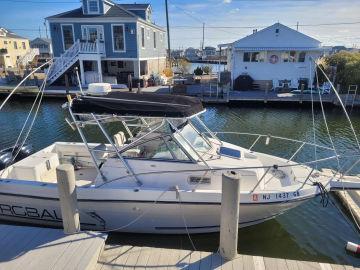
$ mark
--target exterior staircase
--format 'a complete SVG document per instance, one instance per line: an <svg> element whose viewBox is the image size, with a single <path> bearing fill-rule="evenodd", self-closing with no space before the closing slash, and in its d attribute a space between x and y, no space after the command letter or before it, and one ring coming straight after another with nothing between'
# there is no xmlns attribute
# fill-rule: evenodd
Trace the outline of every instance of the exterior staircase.
<svg viewBox="0 0 360 270"><path fill-rule="evenodd" d="M39 49L37 48L31 48L28 52L17 60L17 65L19 66L21 65L25 67L26 66L34 60L35 56L39 55Z"/></svg>
<svg viewBox="0 0 360 270"><path fill-rule="evenodd" d="M82 42L78 39L75 43L58 58L55 58L48 75L48 85L51 85L53 83L71 67L79 60L81 54L92 55L99 57L105 53L105 48L104 44L97 41L95 42Z"/></svg>

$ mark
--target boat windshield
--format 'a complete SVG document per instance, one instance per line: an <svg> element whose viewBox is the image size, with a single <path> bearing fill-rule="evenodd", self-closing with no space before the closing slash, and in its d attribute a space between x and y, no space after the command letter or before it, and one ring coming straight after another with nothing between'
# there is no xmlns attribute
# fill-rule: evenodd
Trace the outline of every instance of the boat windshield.
<svg viewBox="0 0 360 270"><path fill-rule="evenodd" d="M193 125L191 125L188 121L180 123L179 122L178 120L172 120L174 121L170 121L172 125L176 127L179 132L175 132L175 129L174 132L174 136L175 138L182 146L193 158L197 159L197 154L193 151L195 150L200 153L207 153L212 147L210 143L195 129ZM192 148L188 145L191 144Z"/></svg>

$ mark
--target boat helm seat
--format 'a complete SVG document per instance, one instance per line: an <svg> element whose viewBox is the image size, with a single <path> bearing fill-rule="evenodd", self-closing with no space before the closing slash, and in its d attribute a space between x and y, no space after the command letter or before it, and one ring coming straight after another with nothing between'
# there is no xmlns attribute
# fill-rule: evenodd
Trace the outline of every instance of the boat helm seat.
<svg viewBox="0 0 360 270"><path fill-rule="evenodd" d="M125 144L126 140L126 136L125 136L124 132L121 131L119 132L113 136L114 142L116 146L120 148L121 147Z"/></svg>

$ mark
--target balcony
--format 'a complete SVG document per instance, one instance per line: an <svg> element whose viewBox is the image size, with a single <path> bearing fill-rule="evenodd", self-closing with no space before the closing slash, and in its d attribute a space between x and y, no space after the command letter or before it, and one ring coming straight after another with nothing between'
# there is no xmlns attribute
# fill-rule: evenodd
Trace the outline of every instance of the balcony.
<svg viewBox="0 0 360 270"><path fill-rule="evenodd" d="M106 55L105 46L104 42L98 41L93 42L87 41L83 41L83 39L80 43L79 53L82 54L100 54L104 56Z"/></svg>

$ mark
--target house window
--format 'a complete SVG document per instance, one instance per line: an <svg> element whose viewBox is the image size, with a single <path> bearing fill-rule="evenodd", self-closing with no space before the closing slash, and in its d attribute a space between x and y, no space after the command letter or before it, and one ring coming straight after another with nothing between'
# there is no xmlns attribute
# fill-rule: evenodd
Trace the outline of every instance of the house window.
<svg viewBox="0 0 360 270"><path fill-rule="evenodd" d="M156 33L154 30L153 35L153 37L154 41L153 39L154 43L154 49L158 48L157 47Z"/></svg>
<svg viewBox="0 0 360 270"><path fill-rule="evenodd" d="M104 41L104 31L102 26L92 25L93 26L83 25L81 26L82 32L82 39L86 41L95 42L96 40L103 41Z"/></svg>
<svg viewBox="0 0 360 270"><path fill-rule="evenodd" d="M123 69L125 67L124 62L125 61L119 61L117 62L117 66L119 69Z"/></svg>
<svg viewBox="0 0 360 270"><path fill-rule="evenodd" d="M250 52L244 52L243 61L244 62L250 62L251 54Z"/></svg>
<svg viewBox="0 0 360 270"><path fill-rule="evenodd" d="M285 62L289 62L289 52L283 52L281 55L281 57L284 63Z"/></svg>
<svg viewBox="0 0 360 270"><path fill-rule="evenodd" d="M89 0L88 3L88 13L99 13L99 1L97 0Z"/></svg>
<svg viewBox="0 0 360 270"><path fill-rule="evenodd" d="M150 39L150 30L151 29L147 28L147 39Z"/></svg>
<svg viewBox="0 0 360 270"><path fill-rule="evenodd" d="M243 62L264 62L265 60L265 52L244 52Z"/></svg>
<svg viewBox="0 0 360 270"><path fill-rule="evenodd" d="M290 51L289 56L289 62L296 62L297 58L296 60L296 51Z"/></svg>
<svg viewBox="0 0 360 270"><path fill-rule="evenodd" d="M306 53L304 52L300 52L299 55L298 62L305 62Z"/></svg>
<svg viewBox="0 0 360 270"><path fill-rule="evenodd" d="M145 28L143 27L141 27L141 40L142 48L145 48Z"/></svg>
<svg viewBox="0 0 360 270"><path fill-rule="evenodd" d="M71 25L62 25L63 42L64 50L66 50L70 48L74 43L74 39L73 26Z"/></svg>
<svg viewBox="0 0 360 270"><path fill-rule="evenodd" d="M125 51L125 38L124 25L114 25L112 26L113 36L113 50L116 51Z"/></svg>
<svg viewBox="0 0 360 270"><path fill-rule="evenodd" d="M22 42L22 47L25 51L26 49L26 43L24 42Z"/></svg>
<svg viewBox="0 0 360 270"><path fill-rule="evenodd" d="M287 52L283 52L282 55L283 62L296 62L297 58L296 60L296 51L291 51Z"/></svg>
<svg viewBox="0 0 360 270"><path fill-rule="evenodd" d="M18 42L14 41L14 49L18 49L17 43Z"/></svg>
<svg viewBox="0 0 360 270"><path fill-rule="evenodd" d="M4 44L8 44L8 42L6 41L4 41Z"/></svg>

